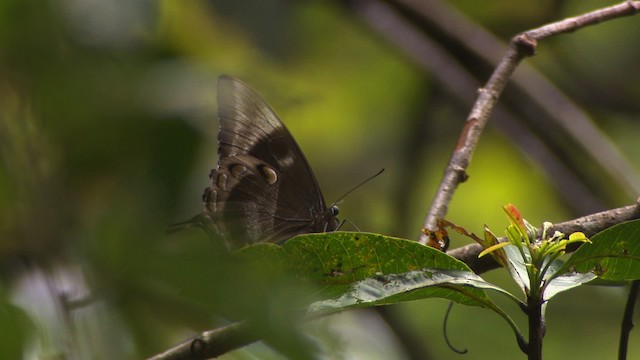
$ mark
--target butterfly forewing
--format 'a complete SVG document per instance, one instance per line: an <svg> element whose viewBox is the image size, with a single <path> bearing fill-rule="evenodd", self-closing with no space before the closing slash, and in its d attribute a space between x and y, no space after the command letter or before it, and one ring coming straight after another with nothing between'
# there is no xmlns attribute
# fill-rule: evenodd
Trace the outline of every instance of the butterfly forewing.
<svg viewBox="0 0 640 360"><path fill-rule="evenodd" d="M337 220L334 213L328 210L315 178L302 152L292 136L269 105L255 92L243 82L227 76L218 78L218 113L220 122L218 155L219 159L217 167L210 174L212 184L204 193L205 213L211 217L219 230L233 249L249 243L264 242L281 242L297 234L336 230Z"/></svg>

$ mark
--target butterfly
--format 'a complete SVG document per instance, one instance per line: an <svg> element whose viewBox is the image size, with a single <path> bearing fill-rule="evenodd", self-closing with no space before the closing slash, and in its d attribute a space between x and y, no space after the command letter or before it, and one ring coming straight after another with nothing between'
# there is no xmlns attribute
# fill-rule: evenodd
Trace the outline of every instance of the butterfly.
<svg viewBox="0 0 640 360"><path fill-rule="evenodd" d="M338 227L338 208L334 205L327 207L319 186L308 162L291 134L267 102L246 84L232 77L224 75L218 78L218 113L220 125L218 137L218 165L210 173L211 185L205 189L203 196L204 215L213 221L209 222L225 240L230 249L236 249L249 244L264 242L280 243L298 234L335 231Z"/></svg>

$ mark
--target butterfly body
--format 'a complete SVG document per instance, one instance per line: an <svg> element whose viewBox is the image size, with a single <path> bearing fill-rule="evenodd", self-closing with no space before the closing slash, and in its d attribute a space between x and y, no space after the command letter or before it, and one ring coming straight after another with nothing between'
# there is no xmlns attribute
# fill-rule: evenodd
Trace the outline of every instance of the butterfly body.
<svg viewBox="0 0 640 360"><path fill-rule="evenodd" d="M256 92L239 80L223 75L218 80L218 113L220 121L218 153L219 157L218 166L210 172L211 186L205 189L203 197L205 215L212 219L217 231L225 238L232 249L259 242L272 242L279 243L297 234L333 231L338 227L336 206L327 207L316 180L308 163L297 143L273 110Z"/></svg>

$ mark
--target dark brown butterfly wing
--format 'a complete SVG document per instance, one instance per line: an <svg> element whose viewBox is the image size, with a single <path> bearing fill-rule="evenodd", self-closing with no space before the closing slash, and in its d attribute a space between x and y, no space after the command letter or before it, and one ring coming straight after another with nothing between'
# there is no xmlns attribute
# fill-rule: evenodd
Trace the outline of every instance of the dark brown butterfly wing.
<svg viewBox="0 0 640 360"><path fill-rule="evenodd" d="M243 82L227 76L221 76L218 80L218 112L220 121L218 157L218 166L210 174L212 183L203 196L205 212L214 222L219 231L227 240L231 248L237 248L249 243L264 242L281 242L297 234L332 231L337 228L336 211L327 208L316 180L306 159L292 136L269 105L255 92Z"/></svg>

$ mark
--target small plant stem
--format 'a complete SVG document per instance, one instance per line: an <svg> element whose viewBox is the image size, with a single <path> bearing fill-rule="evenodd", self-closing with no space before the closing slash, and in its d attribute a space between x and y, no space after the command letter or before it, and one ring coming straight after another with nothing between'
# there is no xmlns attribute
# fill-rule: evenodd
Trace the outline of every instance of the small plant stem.
<svg viewBox="0 0 640 360"><path fill-rule="evenodd" d="M630 333L634 326L633 319L634 308L637 300L640 286L640 281L637 280L632 282L629 295L627 301L621 327L621 334L619 343L618 360L627 360L627 355L628 345Z"/></svg>
<svg viewBox="0 0 640 360"><path fill-rule="evenodd" d="M542 343L545 330L544 317L543 319L542 308L543 302L541 293L534 292L528 297L527 302L529 326L528 360L542 360Z"/></svg>

